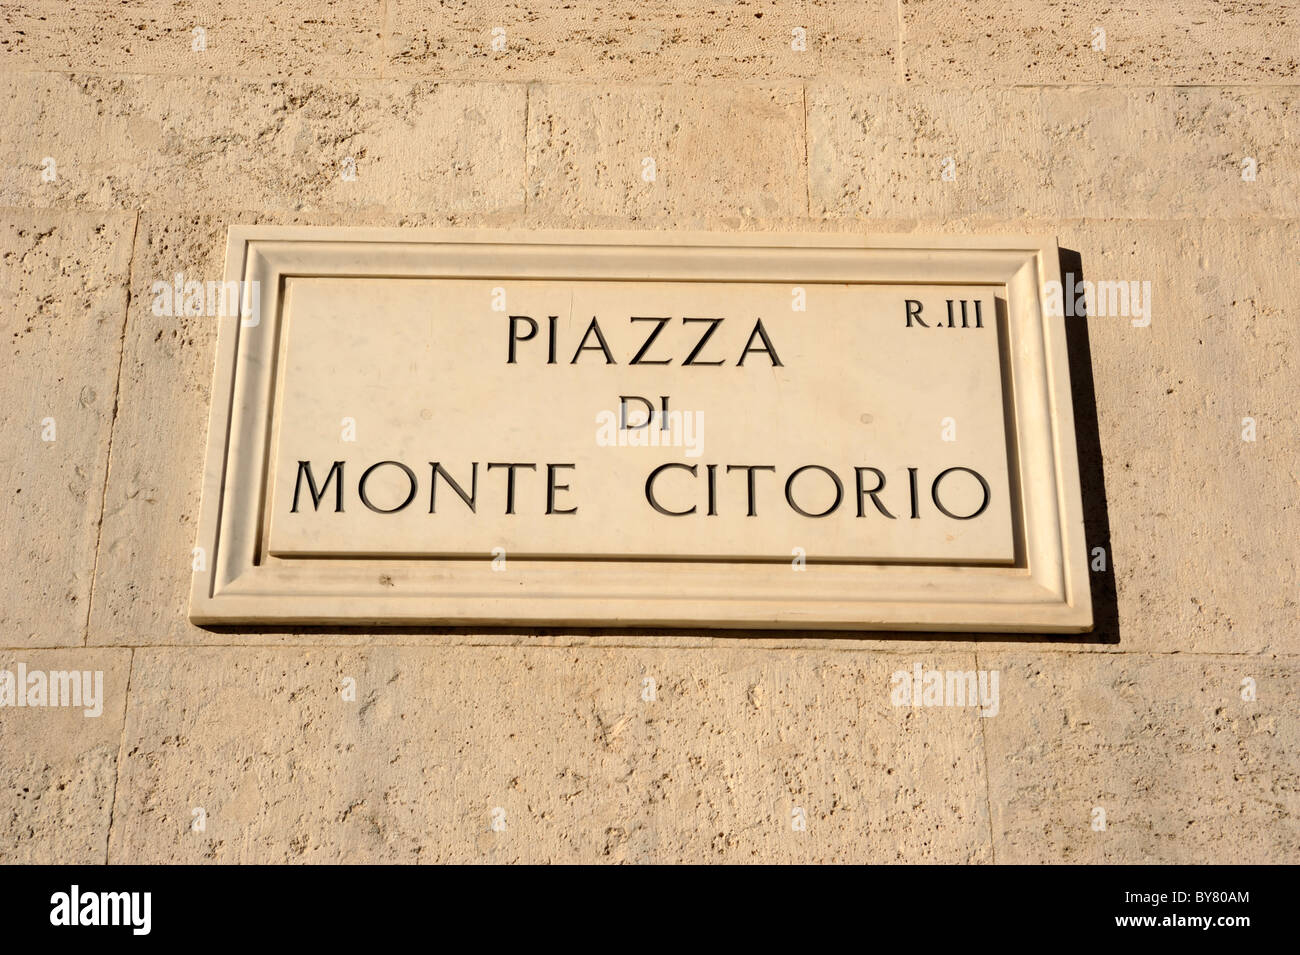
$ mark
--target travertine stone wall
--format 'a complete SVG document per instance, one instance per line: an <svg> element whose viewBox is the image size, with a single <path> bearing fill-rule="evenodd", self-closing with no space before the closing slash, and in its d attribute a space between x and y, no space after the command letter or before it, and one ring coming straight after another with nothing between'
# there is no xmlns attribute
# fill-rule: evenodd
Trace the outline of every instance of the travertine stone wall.
<svg viewBox="0 0 1300 955"><path fill-rule="evenodd" d="M98 1L29 0L0 8L0 280L4 353L0 383L0 669L103 670L104 711L0 707L0 861L669 861L1184 862L1295 861L1300 844L1300 614L1297 609L1300 196L1300 10L1295 3L1203 0L1130 12L1093 0L1054 6L1023 0L803 0L478 3L449 0ZM205 632L187 624L186 609L216 332L213 318L154 316L150 287L175 275L218 279L230 222L391 225L1055 234L1086 279L1151 282L1152 323L1138 328L1124 316L1070 320L1089 545L1106 549L1096 580L1098 633L1083 639L867 634L655 632ZM914 667L998 671L1000 710L894 707L890 674Z"/></svg>

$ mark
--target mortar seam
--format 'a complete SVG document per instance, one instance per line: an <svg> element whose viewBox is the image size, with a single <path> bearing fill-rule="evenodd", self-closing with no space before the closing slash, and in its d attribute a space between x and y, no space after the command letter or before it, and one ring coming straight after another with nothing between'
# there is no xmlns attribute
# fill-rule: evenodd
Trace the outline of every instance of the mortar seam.
<svg viewBox="0 0 1300 955"><path fill-rule="evenodd" d="M442 651L457 649L587 650L603 652L612 650L687 651L745 650L765 652L792 651L894 655L922 653L955 655L974 650L964 645L913 646L901 640L896 647L810 646L796 642L777 645L751 646L745 640L758 638L729 638L734 644L680 644L573 642L437 642L384 643L372 642L326 643L322 642L212 643L206 642L74 645L0 646L0 652L44 652L64 650L206 650L210 649L289 650L419 650ZM1178 659L1190 662L1274 661L1280 664L1300 662L1300 651L1211 652L1193 653L1177 650L1098 650L1079 648L1059 648L1025 643L1023 647L990 651L996 655L1016 656L1052 654L1101 659L1123 658Z"/></svg>
<svg viewBox="0 0 1300 955"><path fill-rule="evenodd" d="M127 682L123 696L122 719L118 754L115 767L114 781L110 804L109 822L105 848L105 865L110 865L111 839L115 818L116 795L121 775L127 725L127 717L129 706L129 695L133 672L134 656L135 649L131 648L128 664Z"/></svg>
<svg viewBox="0 0 1300 955"><path fill-rule="evenodd" d="M528 171L530 110L532 83L524 85L525 98L524 103L523 136L522 151L523 155L522 166L523 166L522 177L523 202L522 215L527 217L528 211L529 180Z"/></svg>
<svg viewBox="0 0 1300 955"><path fill-rule="evenodd" d="M122 327L119 343L119 359L114 382L114 395L105 460L105 471L101 491L101 505L96 531L96 539L83 633L82 647L89 647L89 631L94 604L102 539L103 526L106 514L107 491L111 472L113 444L121 397L121 380L127 343L127 335L135 272L136 245L141 211L135 209L131 242L131 247L126 280L126 294L123 311Z"/></svg>
<svg viewBox="0 0 1300 955"><path fill-rule="evenodd" d="M811 173L809 159L810 150L808 130L808 116L807 83L805 82L801 87L802 99L803 127L805 198L805 215L809 218L813 218L811 210Z"/></svg>
<svg viewBox="0 0 1300 955"><path fill-rule="evenodd" d="M990 764L985 726L986 718L976 709L974 717L979 722L985 786L986 809L988 824L988 836L990 852L990 864L996 865L996 843L993 825L993 818L991 796ZM978 650L973 650L974 668L976 675L980 672ZM918 693L920 688L915 688Z"/></svg>
<svg viewBox="0 0 1300 955"><path fill-rule="evenodd" d="M25 69L1 68L0 78L15 76L79 76L108 79L151 78L168 80L224 81L269 84L314 82L320 86L370 81L405 82L411 84L505 86L541 84L557 86L603 86L613 82L628 89L676 86L686 88L716 88L789 86L802 82L814 82L833 88L873 88L881 91L898 90L899 81L883 79L843 79L797 75L677 78L665 79L632 77L612 80L596 77L485 77L477 75L375 72L322 77L298 73L219 73L209 72L177 73L173 71L100 71L81 68L53 69ZM1077 81L992 83L936 83L923 80L903 84L909 89L937 92L958 92L1010 90L1073 90L1083 93L1105 90L1131 91L1166 90L1192 90L1283 91L1300 94L1300 81L1256 82L1241 79L1221 82L1101 82L1082 83ZM904 68L900 39L899 61L900 79Z"/></svg>

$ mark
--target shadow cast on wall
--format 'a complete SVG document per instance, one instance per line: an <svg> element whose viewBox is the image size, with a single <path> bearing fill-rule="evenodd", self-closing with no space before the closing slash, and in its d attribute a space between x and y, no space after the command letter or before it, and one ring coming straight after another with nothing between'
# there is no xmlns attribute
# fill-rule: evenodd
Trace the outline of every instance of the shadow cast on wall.
<svg viewBox="0 0 1300 955"><path fill-rule="evenodd" d="M1108 508L1088 326L1088 314L1076 314L1065 320L1085 532L1090 570L1094 622L1091 643L1119 644L1119 623ZM1060 269L1063 276L1071 273L1080 284L1085 278L1080 254L1072 250L1060 249ZM1099 547L1103 551L1104 563L1099 571L1094 555Z"/></svg>

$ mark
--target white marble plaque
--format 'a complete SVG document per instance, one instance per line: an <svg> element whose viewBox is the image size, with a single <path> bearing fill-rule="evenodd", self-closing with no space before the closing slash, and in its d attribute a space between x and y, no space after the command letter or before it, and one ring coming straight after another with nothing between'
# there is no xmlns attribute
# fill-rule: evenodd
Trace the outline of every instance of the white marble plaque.
<svg viewBox="0 0 1300 955"><path fill-rule="evenodd" d="M640 233L513 233L234 227L225 281L240 283L241 310L222 321L199 543L213 558L196 576L191 617L199 623L519 624L1076 631L1091 625L1063 323L1042 310L1041 287L1058 269L1054 242Z"/></svg>

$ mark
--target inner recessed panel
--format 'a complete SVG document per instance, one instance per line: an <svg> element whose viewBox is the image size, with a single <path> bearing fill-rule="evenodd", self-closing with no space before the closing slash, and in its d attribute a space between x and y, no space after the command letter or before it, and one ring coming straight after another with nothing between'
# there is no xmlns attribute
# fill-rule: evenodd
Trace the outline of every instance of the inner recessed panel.
<svg viewBox="0 0 1300 955"><path fill-rule="evenodd" d="M501 548L507 557L657 558L1011 563L1015 550L994 287L622 282L293 278L286 280L271 457L268 550L272 556L486 556Z"/></svg>

